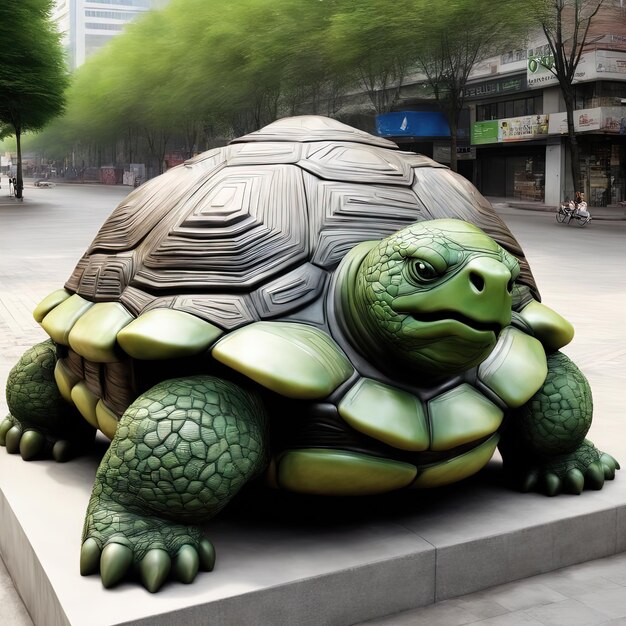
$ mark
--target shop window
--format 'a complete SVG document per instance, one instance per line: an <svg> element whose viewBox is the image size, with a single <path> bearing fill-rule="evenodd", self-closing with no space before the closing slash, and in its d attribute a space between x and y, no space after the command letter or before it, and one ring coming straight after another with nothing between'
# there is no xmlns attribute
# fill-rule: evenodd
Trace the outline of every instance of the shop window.
<svg viewBox="0 0 626 626"><path fill-rule="evenodd" d="M525 99L521 99L523 100L515 100L514 103L514 117L518 117L526 115L525 104Z"/></svg>
<svg viewBox="0 0 626 626"><path fill-rule="evenodd" d="M477 105L476 110L476 117L477 121L492 120L532 115L541 113L543 109L542 95L492 103Z"/></svg>

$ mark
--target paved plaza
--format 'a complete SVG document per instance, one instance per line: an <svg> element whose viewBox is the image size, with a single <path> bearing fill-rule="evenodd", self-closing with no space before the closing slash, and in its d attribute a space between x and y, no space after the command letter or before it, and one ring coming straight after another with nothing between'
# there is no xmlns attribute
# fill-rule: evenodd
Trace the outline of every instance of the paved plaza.
<svg viewBox="0 0 626 626"><path fill-rule="evenodd" d="M586 498L599 498L626 483L626 424L623 407L626 374L626 221L607 214L584 228L557 224L552 213L514 209L501 202L494 203L526 252L545 303L560 312L573 323L577 334L565 351L589 378L594 394L595 420L589 436L599 447L615 455L624 468L602 493L577 496L560 496L550 500L555 509L584 505ZM104 220L130 188L92 185L59 185L49 189L39 189L27 184L23 203L7 196L4 185L0 192L0 384L3 388L8 372L25 349L45 338L42 330L32 318L32 309L46 294L62 286ZM620 538L614 555L437 603L427 607L368 622L372 624L448 626L471 623L500 625L626 624L626 552L626 537ZM0 560L0 625L22 626L32 623ZM520 516L525 514L524 502L535 503L533 496L520 495ZM0 399L0 416L7 412L3 393ZM622 518L615 521L619 528L626 528Z"/></svg>

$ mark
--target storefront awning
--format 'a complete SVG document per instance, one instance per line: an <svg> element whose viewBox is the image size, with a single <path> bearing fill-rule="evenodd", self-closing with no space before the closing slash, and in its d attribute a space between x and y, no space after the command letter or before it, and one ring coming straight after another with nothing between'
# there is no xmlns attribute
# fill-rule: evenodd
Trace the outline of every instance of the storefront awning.
<svg viewBox="0 0 626 626"><path fill-rule="evenodd" d="M444 114L438 111L407 111L405 112L395 112L377 115L376 122L377 134L386 137L450 137L450 131L448 122Z"/></svg>

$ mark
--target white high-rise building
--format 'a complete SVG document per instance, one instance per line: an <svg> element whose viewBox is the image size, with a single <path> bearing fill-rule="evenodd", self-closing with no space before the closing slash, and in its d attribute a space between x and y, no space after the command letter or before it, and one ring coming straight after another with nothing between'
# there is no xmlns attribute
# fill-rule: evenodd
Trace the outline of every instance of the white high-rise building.
<svg viewBox="0 0 626 626"><path fill-rule="evenodd" d="M58 25L58 29L63 35L63 44L66 51L68 64L71 70L76 69L93 53L114 36L123 31L125 25L150 9L163 8L170 0L56 0L52 18Z"/></svg>

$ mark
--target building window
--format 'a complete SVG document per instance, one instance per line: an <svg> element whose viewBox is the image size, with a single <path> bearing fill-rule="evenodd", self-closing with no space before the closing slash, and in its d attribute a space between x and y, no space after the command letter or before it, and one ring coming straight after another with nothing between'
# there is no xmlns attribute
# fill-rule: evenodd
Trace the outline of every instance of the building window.
<svg viewBox="0 0 626 626"><path fill-rule="evenodd" d="M150 8L153 0L100 0L98 3L98 0L94 0L94 4L95 3L106 5L120 5L130 7L139 7Z"/></svg>
<svg viewBox="0 0 626 626"><path fill-rule="evenodd" d="M542 114L542 95L534 96L517 99L477 105L476 110L477 121L493 120L538 114Z"/></svg>
<svg viewBox="0 0 626 626"><path fill-rule="evenodd" d="M85 17L90 17L110 19L114 19L124 21L128 21L133 19L139 14L136 12L131 11L127 12L111 11L101 11L85 10Z"/></svg>
<svg viewBox="0 0 626 626"><path fill-rule="evenodd" d="M93 29L115 31L120 31L123 29L123 25L117 24L105 23L101 23L85 22L85 29Z"/></svg>

